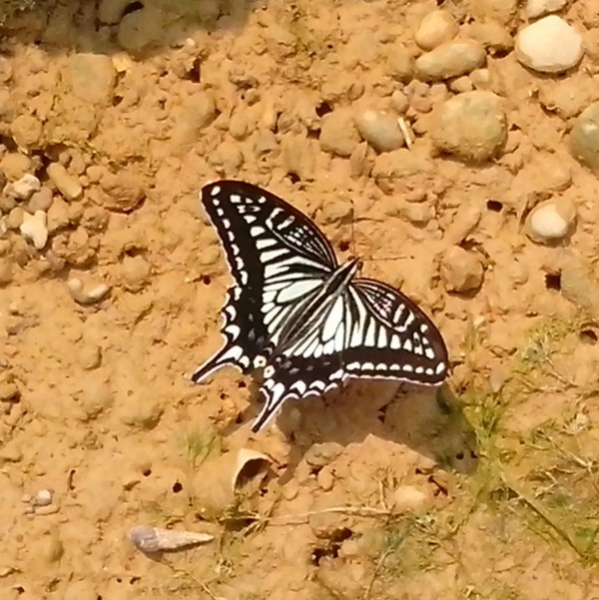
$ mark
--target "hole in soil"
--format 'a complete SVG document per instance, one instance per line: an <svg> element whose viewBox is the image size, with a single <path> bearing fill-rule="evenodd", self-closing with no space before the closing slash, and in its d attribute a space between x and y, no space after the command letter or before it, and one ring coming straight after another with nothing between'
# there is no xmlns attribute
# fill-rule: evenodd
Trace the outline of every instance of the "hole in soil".
<svg viewBox="0 0 599 600"><path fill-rule="evenodd" d="M122 96L117 94L113 97L112 101L112 105L115 107L119 106L123 100L125 98Z"/></svg>
<svg viewBox="0 0 599 600"><path fill-rule="evenodd" d="M242 389L247 388L247 384L243 381L238 381L237 386L238 384L238 388Z"/></svg>
<svg viewBox="0 0 599 600"><path fill-rule="evenodd" d="M456 459L461 460L465 459L464 458L464 453L462 452L458 452L456 455Z"/></svg>
<svg viewBox="0 0 599 600"><path fill-rule="evenodd" d="M191 68L187 72L187 76L186 78L190 81L194 83L201 83L201 60L197 57L193 62Z"/></svg>
<svg viewBox="0 0 599 600"><path fill-rule="evenodd" d="M597 333L593 329L586 327L581 330L579 334L579 338L581 342L590 345L596 345L599 340Z"/></svg>
<svg viewBox="0 0 599 600"><path fill-rule="evenodd" d="M553 290L557 291L561 290L561 274L546 274L545 277L545 286L547 290Z"/></svg>
<svg viewBox="0 0 599 600"><path fill-rule="evenodd" d="M202 277L201 280L204 285L209 286L211 283L211 277L207 275L206 275Z"/></svg>
<svg viewBox="0 0 599 600"><path fill-rule="evenodd" d="M147 477L151 476L152 472L152 470L150 469L144 469L146 470L142 471L142 475L145 477Z"/></svg>
<svg viewBox="0 0 599 600"><path fill-rule="evenodd" d="M493 212L501 212L503 208L503 204L499 201L495 200L488 200L486 204L488 210L492 211Z"/></svg>
<svg viewBox="0 0 599 600"><path fill-rule="evenodd" d="M311 563L316 566L318 566L324 557L338 558L340 548L342 542L348 539L352 536L352 531L348 528L340 528L342 529L335 530L330 537L329 542L326 546L319 546L314 549L311 556Z"/></svg>
<svg viewBox="0 0 599 600"><path fill-rule="evenodd" d="M301 179L296 173L290 172L286 174L291 183L294 184L298 183L302 180Z"/></svg>
<svg viewBox="0 0 599 600"><path fill-rule="evenodd" d="M220 400L224 400L228 398L227 397L226 393L222 392L221 394L220 392L219 398L220 396Z"/></svg>
<svg viewBox="0 0 599 600"><path fill-rule="evenodd" d="M345 252L349 250L350 246L349 242L344 240L339 243L339 249L341 252Z"/></svg>
<svg viewBox="0 0 599 600"><path fill-rule="evenodd" d="M21 586L19 586L15 588L15 589L19 595L24 594L26 590Z"/></svg>
<svg viewBox="0 0 599 600"><path fill-rule="evenodd" d="M183 486L178 480L172 487L172 488L173 493L178 493L182 491L183 490Z"/></svg>
<svg viewBox="0 0 599 600"><path fill-rule="evenodd" d="M322 117L327 114L332 112L332 108L329 103L323 101L317 106L315 110L317 115L320 117Z"/></svg>
<svg viewBox="0 0 599 600"><path fill-rule="evenodd" d="M135 12L144 8L144 4L143 3L138 1L134 1L126 5L123 11L122 17L123 16Z"/></svg>

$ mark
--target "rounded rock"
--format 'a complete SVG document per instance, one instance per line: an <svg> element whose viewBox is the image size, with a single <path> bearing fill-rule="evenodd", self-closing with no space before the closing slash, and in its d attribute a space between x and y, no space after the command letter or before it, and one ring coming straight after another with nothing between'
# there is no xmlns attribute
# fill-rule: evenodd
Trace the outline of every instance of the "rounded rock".
<svg viewBox="0 0 599 600"><path fill-rule="evenodd" d="M446 289L450 292L464 293L478 290L481 286L483 281L484 269L482 262L478 257L459 246L452 246L444 255L441 261L440 270L440 275Z"/></svg>
<svg viewBox="0 0 599 600"><path fill-rule="evenodd" d="M526 6L526 14L529 19L535 19L550 13L560 11L566 4L568 0L528 0Z"/></svg>
<svg viewBox="0 0 599 600"><path fill-rule="evenodd" d="M526 27L517 34L515 45L517 59L525 66L535 71L545 73L561 73L577 65L583 56L583 41L581 35L563 19L555 15L549 15Z"/></svg>
<svg viewBox="0 0 599 600"><path fill-rule="evenodd" d="M477 68L482 67L485 63L486 57L483 45L475 40L463 39L444 43L427 53L420 56L415 63L417 76L424 81L441 81L466 74Z"/></svg>
<svg viewBox="0 0 599 600"><path fill-rule="evenodd" d="M525 225L525 230L527 234L533 241L541 243L551 243L562 239L570 233L576 218L576 209L573 203L565 198L558 201L552 199L541 203L534 208L527 217Z"/></svg>
<svg viewBox="0 0 599 600"><path fill-rule="evenodd" d="M569 140L570 150L573 155L581 162L590 168L591 170L599 172L599 102L595 102L586 108L578 117L571 131Z"/></svg>
<svg viewBox="0 0 599 600"><path fill-rule="evenodd" d="M459 31L459 27L452 14L444 10L435 10L425 16L420 23L415 34L415 40L418 46L424 50L431 50L441 44L450 40L456 36Z"/></svg>
<svg viewBox="0 0 599 600"><path fill-rule="evenodd" d="M498 154L506 142L507 138L507 127L506 118L501 99L491 92L477 90L456 95L445 102L434 111L431 134L434 145L439 151L451 154L462 160L477 162L483 162Z"/></svg>
<svg viewBox="0 0 599 600"><path fill-rule="evenodd" d="M389 152L401 148L404 144L404 137L399 127L397 118L389 114L383 112L370 109L366 109L358 112L354 118L355 125L361 137L367 142L376 150L380 152Z"/></svg>

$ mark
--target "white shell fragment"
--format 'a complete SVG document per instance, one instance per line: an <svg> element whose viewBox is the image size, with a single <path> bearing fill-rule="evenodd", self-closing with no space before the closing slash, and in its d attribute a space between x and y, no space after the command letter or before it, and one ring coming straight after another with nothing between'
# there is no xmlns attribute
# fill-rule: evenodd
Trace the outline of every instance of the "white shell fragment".
<svg viewBox="0 0 599 600"><path fill-rule="evenodd" d="M175 551L210 542L215 538L208 534L186 531L180 531L141 525L133 528L129 531L129 539L139 550L145 553L150 554L168 551Z"/></svg>

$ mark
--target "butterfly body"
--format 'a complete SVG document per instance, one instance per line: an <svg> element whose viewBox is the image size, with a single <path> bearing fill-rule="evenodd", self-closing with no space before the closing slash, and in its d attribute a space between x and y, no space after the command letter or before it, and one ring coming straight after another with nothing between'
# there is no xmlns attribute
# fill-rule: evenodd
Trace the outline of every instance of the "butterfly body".
<svg viewBox="0 0 599 600"><path fill-rule="evenodd" d="M193 373L192 380L198 384L224 365L231 365L246 373L263 368L264 381L260 391L267 401L251 428L256 432L264 427L287 399L318 395L341 385L349 378L384 379L434 385L442 383L448 372L447 350L441 335L430 319L407 297L382 282L356 277L361 264L356 258L339 265L329 242L315 225L294 207L267 191L244 182L225 180L205 186L201 194L202 203L218 233L235 283L228 291L228 299L222 311L225 345Z"/></svg>

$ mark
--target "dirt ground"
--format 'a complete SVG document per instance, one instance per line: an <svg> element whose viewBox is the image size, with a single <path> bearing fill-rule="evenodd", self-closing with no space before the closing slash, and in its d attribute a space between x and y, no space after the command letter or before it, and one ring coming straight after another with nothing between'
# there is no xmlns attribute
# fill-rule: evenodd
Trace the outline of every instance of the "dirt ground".
<svg viewBox="0 0 599 600"><path fill-rule="evenodd" d="M431 152L428 119L440 86L425 86L405 114L416 135L405 166L405 188L383 189L370 170L377 153L363 145L363 163L322 150L319 139L321 117L358 101L384 109L396 91L409 84L390 69L389 57L400 45L417 52L413 34L423 16L442 4L463 24L480 18L464 4L423 0L326 0L83 2L30 2L31 8L0 13L0 169L9 183L34 173L51 193L22 203L2 194L3 234L0 240L0 536L0 598L8 600L261 599L312 600L599 599L598 543L599 365L595 264L599 215L596 176L570 156L565 139L575 117L599 95L597 54L588 53L578 68L561 77L540 76L520 66L512 51L486 54L494 92L505 100L509 138L498 158L473 166ZM197 198L203 184L225 175L267 186L315 219L343 257L351 253L364 258L366 274L400 287L435 318L450 348L454 374L440 393L362 382L329 397L288 405L275 426L254 437L248 427L259 406L252 381L225 369L198 387L183 378L220 345L219 314L230 281L222 252ZM577 206L576 230L558 245L534 244L522 231L522 216L537 201L564 196ZM184 552L148 557L132 546L127 533L138 524L214 534L213 542ZM448 292L438 270L441 257L456 243L484 265L483 286L465 294ZM36 210L45 214L49 239L37 249L20 228ZM560 13L587 36L598 31L582 0ZM560 276L566 250L575 252L583 273L564 293ZM236 454L245 448L264 453L269 460L247 465L231 490ZM488 0L478 5L497 6L511 35L525 22L522 10ZM51 505L31 507L41 490L52 491ZM424 201L424 216L414 217L413 198ZM555 111L538 101L545 95L558 99Z"/></svg>

